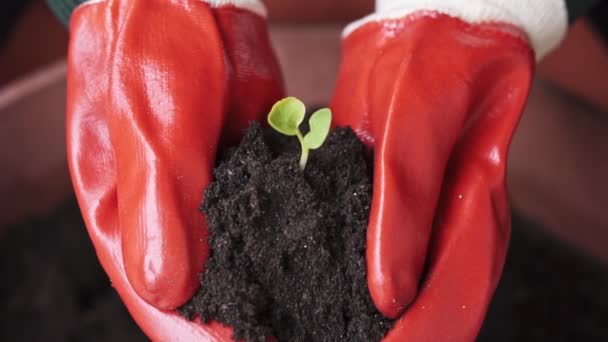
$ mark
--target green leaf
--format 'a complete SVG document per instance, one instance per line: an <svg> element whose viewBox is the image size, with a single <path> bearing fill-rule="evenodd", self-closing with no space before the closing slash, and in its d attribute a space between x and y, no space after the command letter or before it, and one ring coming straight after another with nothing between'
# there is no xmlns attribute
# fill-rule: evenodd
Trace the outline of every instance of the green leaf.
<svg viewBox="0 0 608 342"><path fill-rule="evenodd" d="M295 136L298 132L298 127L304 119L305 113L305 106L299 99L292 97L287 97L277 102L272 108L268 116L268 121L271 127L283 134L290 136Z"/></svg>
<svg viewBox="0 0 608 342"><path fill-rule="evenodd" d="M313 149L317 149L322 145L326 138L329 132L331 123L332 114L329 108L325 108L317 111L312 115L309 121L310 130L304 138L304 142L308 148Z"/></svg>

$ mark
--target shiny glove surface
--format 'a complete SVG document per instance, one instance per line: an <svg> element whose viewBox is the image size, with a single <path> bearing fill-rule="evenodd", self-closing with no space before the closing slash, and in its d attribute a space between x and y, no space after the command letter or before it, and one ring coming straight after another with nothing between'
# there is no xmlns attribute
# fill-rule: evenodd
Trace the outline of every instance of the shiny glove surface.
<svg viewBox="0 0 608 342"><path fill-rule="evenodd" d="M187 301L199 286L199 275L209 254L204 218L198 211L203 188L210 182L218 144L234 142L251 120L261 120L275 101L284 95L278 66L269 43L263 6L258 1L195 1L137 0L88 1L76 9L70 22L71 38L69 54L67 139L70 169L77 196L86 225L102 265L137 323L152 339L161 341L229 339L231 332L217 324L205 325L189 322L176 314L174 309Z"/></svg>
<svg viewBox="0 0 608 342"><path fill-rule="evenodd" d="M476 337L501 274L510 234L510 216L505 187L505 172L508 147L528 95L534 67L534 54L524 33L514 26L498 23L474 25L450 16L430 11L419 11L399 18L367 21L348 31L343 40L343 59L332 107L338 125L350 125L365 142L375 149L374 192L367 241L368 282L373 300L382 313L399 321L385 339L392 341L472 341Z"/></svg>
<svg viewBox="0 0 608 342"><path fill-rule="evenodd" d="M181 318L173 310L193 295L209 252L204 221L197 211L202 189L210 182L215 153L220 143L234 143L250 120L261 120L273 103L283 95L278 67L271 50L260 4L256 1L204 1L110 0L83 4L72 14L68 94L68 148L72 177L83 215L102 265L138 324L153 340L230 340L230 330L215 323L204 325ZM337 125L350 125L375 152L374 193L368 236L368 281L372 297L380 312L399 320L386 339L397 341L467 341L475 339L502 270L511 226L504 180L508 145L527 98L534 67L534 36L513 23L498 21L475 23L433 10L421 10L388 17L374 17L349 28L343 39L343 60L332 105Z"/></svg>

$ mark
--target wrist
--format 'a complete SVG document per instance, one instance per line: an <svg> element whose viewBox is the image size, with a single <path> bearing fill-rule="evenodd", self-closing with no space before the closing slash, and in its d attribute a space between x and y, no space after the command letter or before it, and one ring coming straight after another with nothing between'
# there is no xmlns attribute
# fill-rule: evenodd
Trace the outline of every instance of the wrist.
<svg viewBox="0 0 608 342"><path fill-rule="evenodd" d="M376 12L348 26L344 32L345 37L366 23L371 22L399 20L416 13L441 13L464 21L473 24L496 23L505 24L518 28L527 35L529 43L536 53L536 59L539 60L558 45L565 35L567 28L567 9L564 0L539 0L535 1L517 0L377 0L376 5Z"/></svg>

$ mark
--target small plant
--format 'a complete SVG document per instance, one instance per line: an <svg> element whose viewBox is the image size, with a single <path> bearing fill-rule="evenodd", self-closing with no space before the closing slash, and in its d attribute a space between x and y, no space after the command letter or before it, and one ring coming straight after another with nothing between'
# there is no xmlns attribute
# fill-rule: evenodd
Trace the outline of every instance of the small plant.
<svg viewBox="0 0 608 342"><path fill-rule="evenodd" d="M289 136L297 136L301 145L301 156L299 164L301 170L305 169L310 151L319 148L325 140L329 132L332 116L330 109L326 108L321 109L312 114L309 120L310 130L304 137L299 129L299 126L305 118L305 106L299 99L292 97L287 97L277 102L272 108L268 116L268 121L271 127L283 134Z"/></svg>

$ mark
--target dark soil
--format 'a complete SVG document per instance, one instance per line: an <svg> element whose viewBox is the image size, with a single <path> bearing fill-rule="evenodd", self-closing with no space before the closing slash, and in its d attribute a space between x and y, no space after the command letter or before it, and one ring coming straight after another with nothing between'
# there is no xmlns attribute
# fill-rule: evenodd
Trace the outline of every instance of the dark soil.
<svg viewBox="0 0 608 342"><path fill-rule="evenodd" d="M0 310L0 341L72 341L85 342L126 341L131 342L148 340L134 323L99 264L76 205L74 199L48 217L32 220L8 227L0 227L6 234L0 235ZM534 341L566 342L571 341L607 341L608 332L608 269L551 237L540 232L540 228L515 214L513 224L513 235L504 273L478 342Z"/></svg>
<svg viewBox="0 0 608 342"><path fill-rule="evenodd" d="M531 221L516 215L513 218L513 232L509 251L502 278L492 302L483 328L477 342L544 341L559 342L582 341L595 341L608 342L608 267L577 251L546 233Z"/></svg>
<svg viewBox="0 0 608 342"><path fill-rule="evenodd" d="M72 341L85 342L126 341L131 342L148 340L134 323L99 264L74 199L70 199L64 206L47 217L29 220L17 225L0 227L0 237L0 341ZM513 233L508 257L503 276L478 342L537 341L565 342L570 341L607 341L608 330L608 268L582 255L577 251L545 234L532 222L515 215L513 223ZM6 200L10 200L10 194L2 194Z"/></svg>
<svg viewBox="0 0 608 342"><path fill-rule="evenodd" d="M214 172L215 180L206 190L201 209L206 215L210 232L211 256L201 277L201 288L192 300L179 311L192 319L197 314L205 321L214 320L233 327L235 338L250 341L265 341L267 336L274 336L283 341L379 341L393 324L375 309L367 289L365 256L366 234L372 191L370 158L365 148L350 128L339 128L331 132L325 144L318 150L312 152L304 174L298 168L299 146L295 137L286 139L253 123L239 147L227 150Z"/></svg>
<svg viewBox="0 0 608 342"><path fill-rule="evenodd" d="M76 203L74 199L47 218L33 220L9 227L0 227L6 234L0 235L0 321L0 341L20 341L35 342L39 341L92 342L135 342L148 340L130 316L100 265L84 225Z"/></svg>

